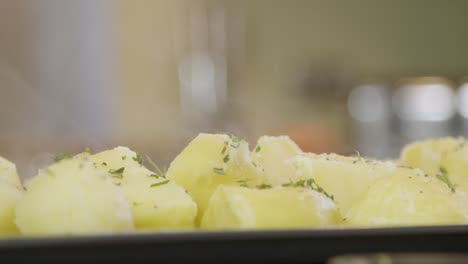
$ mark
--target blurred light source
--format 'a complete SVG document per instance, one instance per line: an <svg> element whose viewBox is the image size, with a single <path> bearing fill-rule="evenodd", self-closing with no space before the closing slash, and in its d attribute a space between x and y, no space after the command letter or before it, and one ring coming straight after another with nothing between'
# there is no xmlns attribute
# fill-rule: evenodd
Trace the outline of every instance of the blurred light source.
<svg viewBox="0 0 468 264"><path fill-rule="evenodd" d="M189 59L182 63L179 68L179 79L181 83L181 88L185 95L191 103L190 108L186 111L193 111L197 110L203 113L210 113L216 111L217 106L214 80L215 76L213 62L207 53L192 54L194 55Z"/></svg>
<svg viewBox="0 0 468 264"><path fill-rule="evenodd" d="M458 110L460 114L463 118L468 119L468 83L464 83L459 89L458 93L457 104Z"/></svg>
<svg viewBox="0 0 468 264"><path fill-rule="evenodd" d="M390 106L388 98L388 93L386 89L383 85L377 84L368 84L366 85L359 86L353 89L348 99L348 110L352 118L362 122L371 122L388 119L389 115Z"/></svg>
<svg viewBox="0 0 468 264"><path fill-rule="evenodd" d="M442 121L451 119L455 113L455 97L453 89L447 84L438 79L432 79L421 78L402 86L395 92L392 102L394 110L398 117L403 120L426 121Z"/></svg>

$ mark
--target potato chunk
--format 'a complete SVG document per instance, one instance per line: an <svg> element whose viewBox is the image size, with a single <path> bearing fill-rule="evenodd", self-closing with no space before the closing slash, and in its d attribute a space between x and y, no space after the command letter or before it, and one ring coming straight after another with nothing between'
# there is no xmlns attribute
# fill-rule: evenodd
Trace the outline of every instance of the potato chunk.
<svg viewBox="0 0 468 264"><path fill-rule="evenodd" d="M23 189L21 185L20 180L17 174L15 165L4 158L0 157L0 236L8 236L18 234L18 231L14 223L14 217L16 204L22 194Z"/></svg>
<svg viewBox="0 0 468 264"><path fill-rule="evenodd" d="M400 174L381 179L371 186L369 190L357 201L349 211L346 217L346 222L351 225L366 226L389 226L422 225L457 224L462 224L467 223L467 206L466 198L457 193L453 193L444 183L430 176L424 176L423 172L417 173Z"/></svg>
<svg viewBox="0 0 468 264"><path fill-rule="evenodd" d="M238 181L247 181L252 184L258 181L261 171L251 162L248 144L244 141L232 136L217 134L200 134L179 154L171 164L167 172L167 177L184 187L194 199L198 206L199 210L197 220L199 221L204 211L207 207L211 195L220 184L233 184L238 185Z"/></svg>
<svg viewBox="0 0 468 264"><path fill-rule="evenodd" d="M201 227L207 229L232 229L236 228L247 229L275 229L298 228L317 227L339 223L341 219L335 204L330 199L315 191L302 188L289 188L257 189L229 186L219 186L213 195L202 221Z"/></svg>
<svg viewBox="0 0 468 264"><path fill-rule="evenodd" d="M406 165L419 168L423 170L430 175L444 181L449 187L463 191L468 193L468 160L465 158L468 157L468 145L466 140L462 138L442 138L422 141L413 143L406 146L401 153L401 161Z"/></svg>
<svg viewBox="0 0 468 264"><path fill-rule="evenodd" d="M412 143L405 146L401 153L401 161L406 165L422 169L431 176L435 176L439 172L439 168L441 163L447 154L464 148L465 140L461 138L454 138L449 137L445 138L426 140Z"/></svg>
<svg viewBox="0 0 468 264"><path fill-rule="evenodd" d="M19 177L17 173L16 166L15 164L1 157L0 158L0 182L2 182L7 183L16 187L19 189L22 189L22 185Z"/></svg>
<svg viewBox="0 0 468 264"><path fill-rule="evenodd" d="M115 183L119 185L125 194L130 204L135 224L138 229L154 229L193 228L195 223L195 219L197 212L197 206L191 197L186 193L184 189L172 181L165 179L163 175L151 171L143 166L143 157L137 154L128 148L124 147L118 147L114 149L105 151L93 155L89 158L100 167L111 174Z"/></svg>
<svg viewBox="0 0 468 264"><path fill-rule="evenodd" d="M57 235L80 234L125 232L133 229L133 221L129 205L122 191L113 183L108 174L96 168L94 164L84 157L69 159L65 159L50 166L40 171L37 175L26 184L27 190L17 205L15 222L22 234L29 235Z"/></svg>
<svg viewBox="0 0 468 264"><path fill-rule="evenodd" d="M285 136L276 137L268 136L263 136L258 140L257 145L252 152L252 160L263 169L265 179L264 182L274 186L278 186L295 177L295 169L288 161L289 159L298 154L303 153L300 149L289 137Z"/></svg>
<svg viewBox="0 0 468 264"><path fill-rule="evenodd" d="M383 162L365 159L359 156L355 157L347 157L335 154L312 154L311 153L298 155L290 160L296 169L297 177L305 179L309 178L313 179L327 192L334 196L336 203L342 214L346 214L349 209L356 200L378 179L396 173L401 169L394 162Z"/></svg>

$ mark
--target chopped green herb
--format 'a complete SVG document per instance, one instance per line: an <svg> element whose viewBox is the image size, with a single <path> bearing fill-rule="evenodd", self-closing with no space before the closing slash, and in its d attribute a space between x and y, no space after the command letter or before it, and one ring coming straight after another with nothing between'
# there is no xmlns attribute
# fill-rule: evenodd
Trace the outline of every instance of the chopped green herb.
<svg viewBox="0 0 468 264"><path fill-rule="evenodd" d="M122 160L126 160L127 156L122 156L121 160L122 158Z"/></svg>
<svg viewBox="0 0 468 264"><path fill-rule="evenodd" d="M353 161L353 165L354 164L360 161L365 162L366 162L366 159L362 157L359 151L355 150L356 156L357 159Z"/></svg>
<svg viewBox="0 0 468 264"><path fill-rule="evenodd" d="M250 180L247 179L245 180L238 180L237 183L240 183L238 184L242 187L248 187L247 182L248 181Z"/></svg>
<svg viewBox="0 0 468 264"><path fill-rule="evenodd" d="M334 196L329 194L320 186L319 186L313 178L311 178L304 180L300 180L296 182L293 182L282 184L283 187L308 187L313 190L323 194L324 195L334 201Z"/></svg>
<svg viewBox="0 0 468 264"><path fill-rule="evenodd" d="M230 158L229 155L227 155L223 158L223 162L226 163L228 162Z"/></svg>
<svg viewBox="0 0 468 264"><path fill-rule="evenodd" d="M445 183L449 187L452 192L455 192L455 188L451 181L450 180L448 176L448 172L447 171L444 167L441 167L440 166L439 171L436 176L438 179Z"/></svg>
<svg viewBox="0 0 468 264"><path fill-rule="evenodd" d="M413 169L415 168L407 165L397 165L398 168L409 169Z"/></svg>
<svg viewBox="0 0 468 264"><path fill-rule="evenodd" d="M252 160L252 165L255 167L257 167L257 164L253 161Z"/></svg>
<svg viewBox="0 0 468 264"><path fill-rule="evenodd" d="M217 174L219 174L224 175L225 173L223 168L213 168L213 171Z"/></svg>
<svg viewBox="0 0 468 264"><path fill-rule="evenodd" d="M259 189L268 189L272 188L272 186L268 184L263 184L255 186Z"/></svg>
<svg viewBox="0 0 468 264"><path fill-rule="evenodd" d="M153 187L155 187L167 184L168 182L169 184L169 180L164 180L166 181L157 182L159 183L154 183L150 185L151 189Z"/></svg>
<svg viewBox="0 0 468 264"><path fill-rule="evenodd" d="M100 163L104 166L107 166L107 163L105 162Z"/></svg>
<svg viewBox="0 0 468 264"><path fill-rule="evenodd" d="M132 205L134 207L136 207L143 204L144 203L133 202Z"/></svg>
<svg viewBox="0 0 468 264"><path fill-rule="evenodd" d="M150 175L149 176L149 177L160 178L162 178L158 175L156 174L152 174Z"/></svg>
<svg viewBox="0 0 468 264"><path fill-rule="evenodd" d="M227 150L227 146L225 145L222 150L221 153L222 154L224 155L225 154Z"/></svg>
<svg viewBox="0 0 468 264"><path fill-rule="evenodd" d="M293 186L298 187L304 187L305 183L305 180L300 180L296 182Z"/></svg>
<svg viewBox="0 0 468 264"><path fill-rule="evenodd" d="M256 153L260 152L261 148L260 144L259 146L258 144L255 149L255 152L258 152Z"/></svg>
<svg viewBox="0 0 468 264"><path fill-rule="evenodd" d="M461 150L465 147L466 141L464 140L456 146L453 151L453 152L457 152Z"/></svg>
<svg viewBox="0 0 468 264"><path fill-rule="evenodd" d="M138 163L141 167L143 164L144 159L143 158L140 154L137 154L136 157L133 157L133 160L137 162L138 162Z"/></svg>
<svg viewBox="0 0 468 264"><path fill-rule="evenodd" d="M111 169L108 171L111 175L112 177L121 178L119 179L123 178L123 173L125 169L125 167L122 167L118 169Z"/></svg>
<svg viewBox="0 0 468 264"><path fill-rule="evenodd" d="M157 175L159 177L164 178L166 177L167 169L166 167L163 167L162 171L152 160L149 156L146 156L147 161L148 161L155 171L155 174L153 175Z"/></svg>
<svg viewBox="0 0 468 264"><path fill-rule="evenodd" d="M73 157L73 154L62 152L61 152L57 154L56 155L54 158L54 162L58 162L65 159L69 159Z"/></svg>
<svg viewBox="0 0 468 264"><path fill-rule="evenodd" d="M236 148L238 148L240 145L240 143L243 139L231 134L230 136L231 140L231 147Z"/></svg>

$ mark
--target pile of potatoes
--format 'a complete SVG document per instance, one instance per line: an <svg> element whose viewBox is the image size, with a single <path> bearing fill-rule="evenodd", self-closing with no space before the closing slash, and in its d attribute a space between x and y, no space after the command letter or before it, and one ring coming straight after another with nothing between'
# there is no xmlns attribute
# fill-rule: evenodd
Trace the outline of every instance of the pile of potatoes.
<svg viewBox="0 0 468 264"><path fill-rule="evenodd" d="M363 158L358 154L350 157L333 154L321 154L303 153L297 145L287 137L262 136L251 150L246 141L232 135L218 134L200 134L176 157L167 170L161 169L150 160L123 146L93 154L88 151L72 156L63 155L22 185L17 174L15 165L0 157L0 236L74 235L163 230L195 230L275 229L347 227L365 227L462 224L468 223L468 146L464 138L444 138L417 142L404 147L399 161L380 161Z"/></svg>

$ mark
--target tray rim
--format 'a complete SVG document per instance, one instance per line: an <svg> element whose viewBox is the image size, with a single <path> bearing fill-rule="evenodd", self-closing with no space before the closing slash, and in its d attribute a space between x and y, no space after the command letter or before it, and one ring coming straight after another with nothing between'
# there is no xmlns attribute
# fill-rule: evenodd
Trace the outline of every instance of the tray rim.
<svg viewBox="0 0 468 264"><path fill-rule="evenodd" d="M243 240L249 240L251 241L295 239L351 238L364 237L392 237L399 236L403 237L428 235L433 236L443 235L468 236L468 225L442 225L438 226L415 226L393 227L361 228L338 228L316 229L290 229L268 230L238 230L216 231L197 230L183 231L160 231L112 234L83 235L69 236L57 236L13 237L0 239L0 250L4 249L22 247L47 247L54 246L59 247L89 244L108 244L112 245L133 243L137 242L165 244L172 243L199 242L217 242Z"/></svg>

